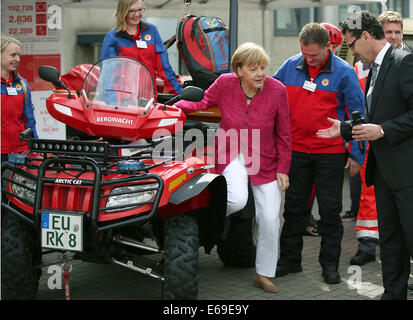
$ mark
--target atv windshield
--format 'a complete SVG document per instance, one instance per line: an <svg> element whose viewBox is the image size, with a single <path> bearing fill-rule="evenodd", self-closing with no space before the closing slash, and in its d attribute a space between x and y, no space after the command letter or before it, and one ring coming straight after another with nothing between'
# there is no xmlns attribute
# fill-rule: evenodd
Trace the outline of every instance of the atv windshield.
<svg viewBox="0 0 413 320"><path fill-rule="evenodd" d="M141 108L146 108L152 104L154 97L154 87L152 75L148 68L136 60L125 57L112 57L103 60L95 64L88 73L83 83L81 91L82 102L86 108L105 108L108 106L116 107Z"/></svg>

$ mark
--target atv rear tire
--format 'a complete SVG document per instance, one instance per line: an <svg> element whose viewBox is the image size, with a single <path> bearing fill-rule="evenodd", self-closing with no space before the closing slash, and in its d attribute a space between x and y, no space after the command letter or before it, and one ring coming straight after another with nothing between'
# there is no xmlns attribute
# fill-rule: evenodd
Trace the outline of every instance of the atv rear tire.
<svg viewBox="0 0 413 320"><path fill-rule="evenodd" d="M38 238L36 240L34 229L32 228L21 219L14 214L2 211L1 224L1 295L2 299L13 300L17 299L22 300L31 299L35 299L38 290L39 280L41 273L40 262L41 264L41 250Z"/></svg>
<svg viewBox="0 0 413 320"><path fill-rule="evenodd" d="M167 220L164 227L165 235L165 245L164 272L165 280L163 284L162 295L164 299L172 300L179 299L196 299L198 291L199 267L198 259L199 253L199 244L198 227L195 219L188 215L178 215L172 217Z"/></svg>
<svg viewBox="0 0 413 320"><path fill-rule="evenodd" d="M220 259L226 267L248 268L255 267L256 249L253 243L252 234L252 218L233 217L231 218L229 230L227 236L217 247L217 252Z"/></svg>

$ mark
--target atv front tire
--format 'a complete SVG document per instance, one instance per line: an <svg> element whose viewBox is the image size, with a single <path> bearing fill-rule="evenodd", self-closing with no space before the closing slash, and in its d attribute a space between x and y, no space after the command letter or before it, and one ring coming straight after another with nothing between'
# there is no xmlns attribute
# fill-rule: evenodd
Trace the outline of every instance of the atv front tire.
<svg viewBox="0 0 413 320"><path fill-rule="evenodd" d="M164 227L165 237L165 245L164 272L165 280L163 284L162 294L164 299L172 300L179 299L196 299L198 291L199 269L198 257L199 255L199 242L198 227L195 219L188 215L178 215L169 218L166 222Z"/></svg>
<svg viewBox="0 0 413 320"><path fill-rule="evenodd" d="M36 239L34 229L32 228L16 215L8 212L3 211L1 221L1 295L2 299L12 300L19 299L17 300L35 299L37 293L41 271L40 265L41 261L41 251L39 239Z"/></svg>
<svg viewBox="0 0 413 320"><path fill-rule="evenodd" d="M236 217L231 217L229 230L226 238L219 243L217 247L217 252L220 259L226 267L249 268L255 266L256 250L252 237L252 218Z"/></svg>

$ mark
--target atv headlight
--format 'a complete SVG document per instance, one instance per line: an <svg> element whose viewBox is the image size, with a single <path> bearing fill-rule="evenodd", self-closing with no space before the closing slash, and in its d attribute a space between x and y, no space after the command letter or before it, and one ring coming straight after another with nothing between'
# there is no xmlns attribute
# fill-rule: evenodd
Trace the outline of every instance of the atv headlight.
<svg viewBox="0 0 413 320"><path fill-rule="evenodd" d="M106 205L106 209L117 208L109 211L116 211L130 209L138 206L144 203L152 200L155 196L157 192L159 185L158 183L154 183L150 184L145 184L139 185L125 186L114 188L111 192Z"/></svg>
<svg viewBox="0 0 413 320"><path fill-rule="evenodd" d="M33 204L35 200L36 181L32 179L22 175L18 174L14 174L12 180L13 181L11 187L13 193L23 199Z"/></svg>

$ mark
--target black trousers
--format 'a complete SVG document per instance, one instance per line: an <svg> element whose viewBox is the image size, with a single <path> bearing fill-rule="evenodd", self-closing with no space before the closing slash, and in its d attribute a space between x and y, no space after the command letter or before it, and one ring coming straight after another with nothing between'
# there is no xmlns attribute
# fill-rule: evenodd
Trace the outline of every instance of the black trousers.
<svg viewBox="0 0 413 320"><path fill-rule="evenodd" d="M376 165L374 182L379 233L380 243L380 253L384 291L382 299L407 299L407 286L410 270L410 257L413 256L413 185L406 188L395 190L390 189L383 179Z"/></svg>
<svg viewBox="0 0 413 320"><path fill-rule="evenodd" d="M360 203L360 199L362 186L360 174L359 173L353 176L349 176L349 183L350 193L351 205L350 210L356 213L358 213Z"/></svg>
<svg viewBox="0 0 413 320"><path fill-rule="evenodd" d="M318 230L321 236L321 246L319 256L319 262L323 268L328 265L334 265L338 267L341 250L341 242L343 235L343 226L340 215L342 208L342 193L344 174L344 168L346 159L345 154L310 154L297 152L293 152L291 166L289 174L290 182L290 187L286 190L284 210L284 223L280 237L280 263L300 264L302 259L303 239L303 232L306 227L308 218L308 210L307 206L311 193L313 184L315 184L316 196L319 208L320 219L318 222Z"/></svg>

